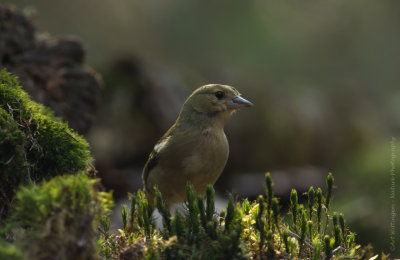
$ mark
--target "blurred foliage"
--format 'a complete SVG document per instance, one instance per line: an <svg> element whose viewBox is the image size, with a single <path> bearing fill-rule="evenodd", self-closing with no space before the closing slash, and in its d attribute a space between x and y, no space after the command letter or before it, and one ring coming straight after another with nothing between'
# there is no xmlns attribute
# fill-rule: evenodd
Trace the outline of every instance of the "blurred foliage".
<svg viewBox="0 0 400 260"><path fill-rule="evenodd" d="M53 115L53 112L43 106L32 101L28 95L20 88L17 78L4 69L0 71L0 121L0 189L0 219L7 215L9 205L14 196L15 190L19 185L37 181L62 174L71 173L76 173L82 170L88 170L91 159L88 144L82 137L77 134L58 118Z"/></svg>
<svg viewBox="0 0 400 260"><path fill-rule="evenodd" d="M153 208L141 191L131 197L130 211L123 207L121 213L123 222L123 226L118 236L109 233L109 221L106 217L102 222L102 237L99 242L102 248L102 255L108 259L288 259L378 259L378 255L374 256L371 247L363 248L355 243L355 233L351 232L345 222L343 214L330 212L333 184L333 177L330 173L327 178L327 191L324 197L319 187L316 193L312 186L308 193L308 206L298 203L297 190L292 190L289 218L281 215L279 201L274 195L273 184L270 174L266 174L266 195L260 195L256 201L250 202L246 199L240 203L234 201L234 196L230 194L227 209L216 214L214 210L214 191L212 186L207 187L206 197L197 196L192 186L187 186L186 209L182 212L177 210L172 218L162 199L161 193L156 189L156 197L154 203L161 214L164 226L161 230L156 230L154 220L152 216ZM383 253L380 259L389 259Z"/></svg>
<svg viewBox="0 0 400 260"><path fill-rule="evenodd" d="M16 200L10 217L1 228L2 237L6 237L8 241L0 240L0 259L98 259L98 248L96 231L100 218L108 215L113 205L111 193L102 192L98 191L99 180L90 179L86 173L82 172L76 175L67 175L55 177L38 185L32 184L21 188L16 195Z"/></svg>

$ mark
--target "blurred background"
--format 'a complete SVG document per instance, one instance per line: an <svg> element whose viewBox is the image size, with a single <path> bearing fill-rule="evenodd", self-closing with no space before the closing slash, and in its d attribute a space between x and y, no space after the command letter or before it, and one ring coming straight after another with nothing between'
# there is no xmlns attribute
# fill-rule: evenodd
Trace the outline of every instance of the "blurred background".
<svg viewBox="0 0 400 260"><path fill-rule="evenodd" d="M215 189L222 196L233 189L241 197L253 197L264 192L264 172L272 172L277 194L285 205L292 187L303 193L311 186L325 188L325 179L329 171L333 173L336 181L333 209L344 213L349 225L357 232L359 242L365 244L369 242L379 251L390 252L391 224L395 223L396 251L392 255L400 255L400 217L392 218L392 207L399 211L400 181L392 182L391 169L398 175L400 148L400 139L400 3L391 1L338 0L297 2L277 1L132 1L88 0L84 1L20 0L1 0L25 12L34 23L39 38L48 33L53 37L75 36L84 47L86 64L98 73L94 76L102 86L100 90L85 93L97 100L90 105L90 124L74 124L68 116L64 118L89 140L97 169L105 187L113 190L116 201L125 199L127 192L133 192L142 186L140 177L142 168L156 141L173 124L186 97L199 86L210 83L219 83L233 85L256 106L238 112L229 122L226 129L231 151L228 163ZM82 113L77 107L68 103L63 106L74 115ZM393 190L397 191L397 201L389 199ZM63 117L56 104L48 103Z"/></svg>

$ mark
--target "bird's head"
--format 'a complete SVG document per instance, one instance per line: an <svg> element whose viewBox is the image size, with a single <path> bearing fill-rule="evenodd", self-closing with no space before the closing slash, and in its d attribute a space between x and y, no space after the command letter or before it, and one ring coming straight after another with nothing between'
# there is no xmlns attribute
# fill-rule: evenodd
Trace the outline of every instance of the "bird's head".
<svg viewBox="0 0 400 260"><path fill-rule="evenodd" d="M181 112L181 116L185 115L185 117L189 116L191 117L196 116L192 114L199 114L208 118L213 118L216 120L220 120L223 125L234 111L242 108L247 107L254 106L251 102L241 97L240 93L236 89L232 87L227 85L213 84L209 84L201 87L196 90L189 96L184 105Z"/></svg>

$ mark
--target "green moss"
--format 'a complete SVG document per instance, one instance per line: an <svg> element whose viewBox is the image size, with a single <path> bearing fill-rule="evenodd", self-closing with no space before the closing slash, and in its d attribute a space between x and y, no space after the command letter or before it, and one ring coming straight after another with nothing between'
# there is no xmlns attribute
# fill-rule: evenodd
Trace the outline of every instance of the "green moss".
<svg viewBox="0 0 400 260"><path fill-rule="evenodd" d="M319 214L324 217L323 229L319 228L318 215L310 213L317 211L321 203L313 199L308 199L310 206L299 203L296 190L292 190L289 212L284 215L280 212L279 200L274 196L272 179L267 174L266 181L266 194L258 197L256 201L250 202L246 199L241 203L235 203L234 197L230 194L227 209L219 214L215 212L209 213L207 218L201 215L210 211L203 208L204 200L214 202L212 186L208 187L206 198L197 197L192 186L187 186L187 207L183 213L177 211L175 216L171 217L167 214L161 214L165 224L171 222L171 227L166 226L162 230L158 230L141 220L148 216L148 205L146 199L141 191L135 196L133 205L143 205L140 207L131 206L131 212L122 214L126 219L129 214L133 219L128 220L132 227L120 231L120 236L109 235L107 225L103 228L101 241L102 254L105 258L118 259L129 259L134 256L139 259L289 259L368 259L374 256L372 249L368 247L362 247L354 242L354 235L345 224L343 215L330 212L329 208L323 207ZM165 211L161 195L158 191L155 204L160 212ZM327 184L328 188L333 186L333 178L330 173ZM313 188L309 190L309 198L316 196ZM208 201L207 208L213 208ZM380 259L388 259L383 254ZM327 199L321 195L321 201ZM330 195L332 199L332 189ZM208 221L205 226L204 221Z"/></svg>
<svg viewBox="0 0 400 260"><path fill-rule="evenodd" d="M0 173L1 171L0 179L0 191L2 191L0 194L0 220L1 218L2 212L6 212L13 195L15 187L20 183L22 183L29 178L29 168L25 159L25 151L24 149L25 137L22 131L18 127L17 123L13 120L10 115L0 108Z"/></svg>
<svg viewBox="0 0 400 260"><path fill-rule="evenodd" d="M18 250L11 250L17 245L28 259L97 259L99 254L98 249L96 230L101 218L109 214L112 204L111 193L98 192L95 188L99 180L91 179L84 173L79 174L59 176L38 185L33 184L21 188L16 195L16 202L13 208L11 217L7 220L3 233L9 237L13 237L12 244L1 243L0 249L3 248L3 254L7 253L11 254L18 253Z"/></svg>
<svg viewBox="0 0 400 260"><path fill-rule="evenodd" d="M54 176L69 173L76 173L79 171L88 169L88 165L91 160L88 144L83 138L70 129L59 118L55 117L52 111L39 104L32 101L27 93L23 91L18 82L17 78L4 69L0 71L0 169L2 174L0 176L0 192L0 219L7 214L10 201L12 200L16 189L20 184L26 184L32 181L39 181L43 179L48 179Z"/></svg>

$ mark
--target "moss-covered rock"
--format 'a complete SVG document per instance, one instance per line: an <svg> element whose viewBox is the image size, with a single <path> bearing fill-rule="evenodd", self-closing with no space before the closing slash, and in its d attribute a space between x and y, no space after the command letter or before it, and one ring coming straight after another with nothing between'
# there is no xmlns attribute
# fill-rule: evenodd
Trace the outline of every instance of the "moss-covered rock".
<svg viewBox="0 0 400 260"><path fill-rule="evenodd" d="M19 259L23 258L30 259L97 259L99 255L96 232L96 228L101 218L109 214L112 203L111 193L97 191L98 180L91 179L84 173L76 175L69 175L59 176L38 185L32 184L21 188L16 195L16 202L13 208L11 217L6 222L3 232L12 241L0 242L0 253L1 259Z"/></svg>
<svg viewBox="0 0 400 260"><path fill-rule="evenodd" d="M39 104L32 101L27 93L23 91L18 82L17 78L3 69L0 72L0 173L0 219L7 215L9 205L13 198L18 185L38 181L62 174L73 174L89 168L89 163L91 160L88 144L84 139L73 131L64 123L58 118L53 115L52 111Z"/></svg>

